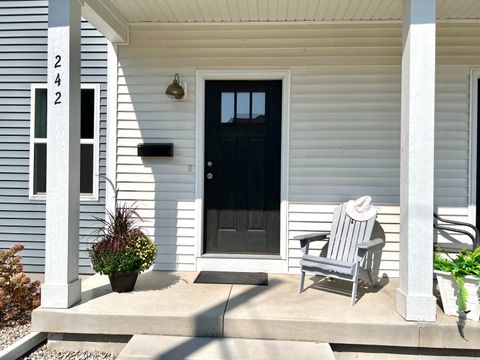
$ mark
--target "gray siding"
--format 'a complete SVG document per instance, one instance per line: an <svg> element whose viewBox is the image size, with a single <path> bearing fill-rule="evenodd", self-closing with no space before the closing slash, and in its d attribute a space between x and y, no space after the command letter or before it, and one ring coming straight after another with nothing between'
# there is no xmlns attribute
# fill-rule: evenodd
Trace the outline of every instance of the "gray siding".
<svg viewBox="0 0 480 360"><path fill-rule="evenodd" d="M42 272L44 268L45 202L30 200L28 195L29 183L30 100L30 88L32 83L47 83L47 35L48 1L0 1L0 248L7 248L16 243L24 243L23 261L27 271ZM82 22L82 83L101 83L100 148L100 174L105 174L106 85L107 77L107 58L106 41L96 29L86 22ZM86 249L91 241L91 233L98 224L93 217L103 217L104 209L105 185L103 181L99 184L99 202L82 202L80 220L80 272L91 272Z"/></svg>

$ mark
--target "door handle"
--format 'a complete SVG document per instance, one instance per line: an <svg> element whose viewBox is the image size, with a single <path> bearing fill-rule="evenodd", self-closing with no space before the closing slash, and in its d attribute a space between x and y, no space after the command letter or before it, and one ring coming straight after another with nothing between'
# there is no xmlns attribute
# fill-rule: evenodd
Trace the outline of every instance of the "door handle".
<svg viewBox="0 0 480 360"><path fill-rule="evenodd" d="M213 174L211 173L207 173L206 177L207 177L208 180L212 180L213 178Z"/></svg>

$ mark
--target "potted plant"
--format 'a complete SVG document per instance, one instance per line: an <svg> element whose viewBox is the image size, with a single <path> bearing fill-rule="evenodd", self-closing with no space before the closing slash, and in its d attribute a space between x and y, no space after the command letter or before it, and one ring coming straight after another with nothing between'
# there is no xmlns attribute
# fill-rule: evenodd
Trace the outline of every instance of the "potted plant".
<svg viewBox="0 0 480 360"><path fill-rule="evenodd" d="M97 236L97 240L88 250L93 268L95 272L109 276L110 283L114 292L128 292L133 290L139 273L148 269L153 263L157 254L156 244L143 232L137 224L137 219L141 219L136 212L135 207L124 204L119 206L116 197L118 191L116 189L115 194L115 208L114 212L107 211L106 219L96 218L104 225L96 231Z"/></svg>
<svg viewBox="0 0 480 360"><path fill-rule="evenodd" d="M453 257L445 251L441 253L435 253L434 262L434 268L438 283L445 314L465 317L472 320L479 320L480 314L479 288L480 282L480 247L473 251L465 250L461 250L457 256Z"/></svg>

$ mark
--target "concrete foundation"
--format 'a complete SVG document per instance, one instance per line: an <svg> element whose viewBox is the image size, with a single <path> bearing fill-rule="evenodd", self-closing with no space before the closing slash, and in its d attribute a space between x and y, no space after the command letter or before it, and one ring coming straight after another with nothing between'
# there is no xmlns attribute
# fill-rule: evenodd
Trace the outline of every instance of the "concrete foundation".
<svg viewBox="0 0 480 360"><path fill-rule="evenodd" d="M99 351L118 354L122 351L132 336L128 335L113 335L91 334L61 334L51 333L48 337L48 347L58 351Z"/></svg>
<svg viewBox="0 0 480 360"><path fill-rule="evenodd" d="M306 279L307 290L301 294L297 294L298 276L288 275L269 275L269 286L194 284L196 273L152 272L140 275L134 291L130 293L112 293L106 277L96 275L83 282L82 302L68 309L53 309L39 308L32 313L32 330L54 333L129 335L135 334L240 338L321 342L339 344L425 348L480 349L480 322L467 321L463 330L463 337L458 328L456 317L446 316L437 306L437 322L417 322L405 321L395 310L395 290L398 286L398 279L382 279L379 287L360 286L358 303L354 306L350 305L350 284L316 277Z"/></svg>

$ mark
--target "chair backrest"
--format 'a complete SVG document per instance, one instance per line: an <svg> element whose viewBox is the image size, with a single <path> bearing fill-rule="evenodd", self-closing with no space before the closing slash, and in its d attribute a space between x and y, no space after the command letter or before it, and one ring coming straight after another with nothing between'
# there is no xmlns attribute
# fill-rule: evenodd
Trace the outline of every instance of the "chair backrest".
<svg viewBox="0 0 480 360"><path fill-rule="evenodd" d="M351 218L345 213L346 203L343 203L334 210L330 239L328 243L327 256L329 258L343 261L354 262L360 260L356 258L357 253L356 248L358 244L370 241L373 228L376 219L376 215L365 221L358 221Z"/></svg>

